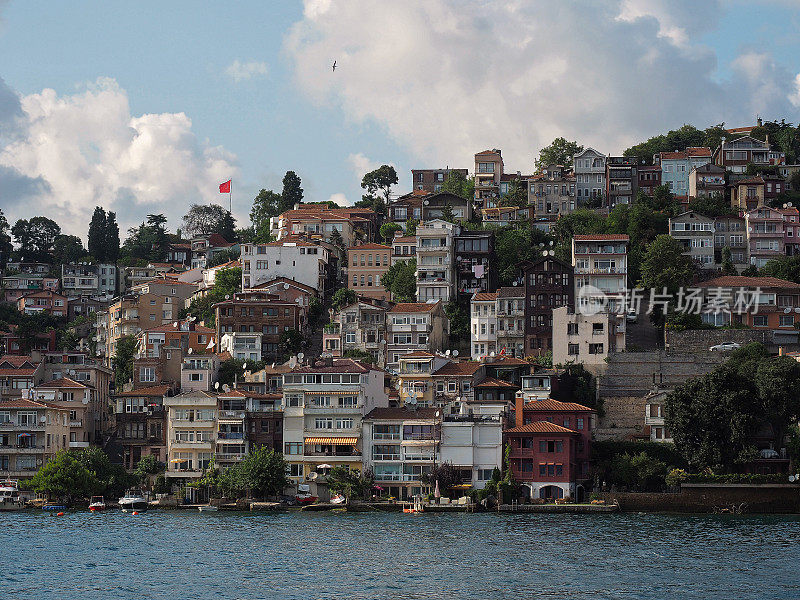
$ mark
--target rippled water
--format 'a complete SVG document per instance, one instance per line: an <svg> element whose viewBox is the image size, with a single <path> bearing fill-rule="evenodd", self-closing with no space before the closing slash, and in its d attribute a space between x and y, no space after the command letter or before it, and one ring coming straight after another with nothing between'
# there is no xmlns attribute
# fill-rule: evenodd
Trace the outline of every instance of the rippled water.
<svg viewBox="0 0 800 600"><path fill-rule="evenodd" d="M423 515L344 513L200 513L181 511L153 511L136 516L113 511L99 516L78 511L59 517L38 512L0 513L0 598L17 599L248 599L491 598L716 598L735 599L800 598L800 518L753 516L431 514Z"/></svg>

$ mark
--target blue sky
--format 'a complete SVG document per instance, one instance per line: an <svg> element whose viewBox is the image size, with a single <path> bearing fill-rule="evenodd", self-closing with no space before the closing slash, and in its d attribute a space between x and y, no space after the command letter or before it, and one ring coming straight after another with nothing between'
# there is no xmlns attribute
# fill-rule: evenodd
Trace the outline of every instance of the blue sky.
<svg viewBox="0 0 800 600"><path fill-rule="evenodd" d="M753 119L759 110L797 122L800 99L793 105L794 78L800 71L800 8L791 2L647 2L636 0L514 7L501 3L432 1L401 3L313 0L302 3L116 2L12 2L0 3L0 77L20 99L26 116L40 109L49 119L23 118L13 146L0 147L0 166L15 170L15 185L0 186L0 205L12 220L37 211L62 218L64 228L80 234L95 202L117 210L123 223L131 224L148 212L166 212L174 228L189 202L228 200L208 189L233 173L235 213L245 219L253 196L261 187L279 189L283 173L291 168L301 176L308 200L359 199L361 171L388 161L398 168L401 192L410 188L410 167L452 165L471 167L470 155L488 146L504 148L509 169L528 171L539 148L560 134L612 153L637 140L687 121L702 127L723 120L737 126ZM126 100L130 118L158 114L158 136L131 162L124 127L104 127L103 107L106 100L124 120ZM234 61L258 64L253 77L236 81L227 71ZM622 57L638 62L633 80L613 66ZM599 77L590 94L577 80ZM192 124L162 116L183 112ZM148 121L137 131L142 142L153 123ZM82 153L80 164L70 164L70 153ZM46 87L55 90L54 97L39 97ZM588 50L597 64L582 64ZM341 68L330 72L331 60L337 59ZM50 156L52 146L61 152L57 161ZM208 148L222 148L210 158Z"/></svg>

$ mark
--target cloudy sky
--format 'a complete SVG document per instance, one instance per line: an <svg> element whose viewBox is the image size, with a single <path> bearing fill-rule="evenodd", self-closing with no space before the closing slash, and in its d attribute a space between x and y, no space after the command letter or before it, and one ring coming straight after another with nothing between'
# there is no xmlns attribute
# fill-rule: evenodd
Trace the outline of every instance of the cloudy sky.
<svg viewBox="0 0 800 600"><path fill-rule="evenodd" d="M291 168L301 176L307 199L352 202L360 198L362 173L383 163L394 164L400 175L399 191L410 190L410 168L452 166L471 168L474 152L490 147L502 148L508 170L530 171L539 148L561 135L610 154L684 122L701 127L723 122L733 127L752 123L757 115L800 122L800 1L710 0L509 1L429 0L381 3L374 0L308 0L304 3L161 1L128 3L0 1L0 206L11 221L40 214L56 219L66 231L84 236L95 204L116 211L124 228L153 212L165 213L175 228L190 202L228 202L216 185L233 177L234 215L246 221L252 199L260 188L280 190L282 174Z"/></svg>

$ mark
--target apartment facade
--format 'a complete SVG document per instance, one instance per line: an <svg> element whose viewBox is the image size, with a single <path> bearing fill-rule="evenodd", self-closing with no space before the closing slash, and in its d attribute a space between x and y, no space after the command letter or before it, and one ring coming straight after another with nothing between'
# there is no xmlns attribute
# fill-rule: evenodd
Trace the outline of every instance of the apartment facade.
<svg viewBox="0 0 800 600"><path fill-rule="evenodd" d="M497 347L499 352L509 356L521 358L525 356L525 287L520 285L515 287L502 287L497 290L496 310L497 324Z"/></svg>
<svg viewBox="0 0 800 600"><path fill-rule="evenodd" d="M392 241L392 245L391 266L399 262L407 262L411 260L416 260L416 245L417 241L415 236L405 236L400 232L396 232L395 236Z"/></svg>
<svg viewBox="0 0 800 600"><path fill-rule="evenodd" d="M134 469L140 460L149 455L153 455L158 461L167 462L166 443L167 422L163 399L172 395L172 388L168 385L156 385L114 394L114 403L115 430L112 440L112 447L116 446L121 457L123 466L127 469Z"/></svg>
<svg viewBox="0 0 800 600"><path fill-rule="evenodd" d="M449 333L449 324L441 301L422 303L400 303L391 308L388 312L386 330L387 367L397 369L401 357L406 354L417 351L435 352L442 349Z"/></svg>
<svg viewBox="0 0 800 600"><path fill-rule="evenodd" d="M720 265L723 259L722 254L724 248L727 247L731 250L731 259L735 266L740 270L745 268L749 263L748 238L744 217L730 215L714 218L714 240L715 262Z"/></svg>
<svg viewBox="0 0 800 600"><path fill-rule="evenodd" d="M689 198L699 198L710 197L718 195L724 195L726 190L725 169L722 167L709 162L709 163L693 168L689 173L688 186L688 194Z"/></svg>
<svg viewBox="0 0 800 600"><path fill-rule="evenodd" d="M497 352L497 321L496 308L497 292L477 292L472 296L470 304L471 326L471 347L473 360L477 360L483 357Z"/></svg>
<svg viewBox="0 0 800 600"><path fill-rule="evenodd" d="M637 196L638 188L638 165L635 157L609 156L606 160L606 178L605 201L604 207L610 211L616 206L622 204L631 204Z"/></svg>
<svg viewBox="0 0 800 600"><path fill-rule="evenodd" d="M490 149L475 154L475 163L474 167L475 183L475 205L481 208L489 208L491 203L497 202L500 196L500 181L504 171L504 165L500 149Z"/></svg>
<svg viewBox="0 0 800 600"><path fill-rule="evenodd" d="M553 365L576 363L582 364L589 370L595 373L605 368L607 358L610 354L625 351L625 321L624 316L603 312L592 314L582 314L564 306L553 310Z"/></svg>
<svg viewBox="0 0 800 600"><path fill-rule="evenodd" d="M330 247L315 241L295 237L265 244L243 244L241 258L243 267L242 282L243 290L254 288L264 283L280 278L290 279L312 288L320 295L324 295L331 276L330 270L333 265Z"/></svg>
<svg viewBox="0 0 800 600"><path fill-rule="evenodd" d="M69 298L63 295L50 290L41 290L20 297L17 301L17 307L20 312L29 315L41 313L47 313L59 317L67 317L68 311Z"/></svg>
<svg viewBox="0 0 800 600"><path fill-rule="evenodd" d="M785 163L785 155L781 152L771 149L768 142L759 140L748 135L729 141L723 138L721 144L713 152L713 163L718 166L723 167L726 171L734 173L745 173L748 164L752 163L758 166L777 165Z"/></svg>
<svg viewBox="0 0 800 600"><path fill-rule="evenodd" d="M654 165L650 166L639 166L638 171L638 189L647 195L652 197L656 188L662 184L662 170L660 165Z"/></svg>
<svg viewBox="0 0 800 600"><path fill-rule="evenodd" d="M381 300L389 300L390 293L381 285L381 277L387 272L390 267L392 247L384 245L371 243L348 248L347 269L347 277L350 288L360 295Z"/></svg>
<svg viewBox="0 0 800 600"><path fill-rule="evenodd" d="M573 169L575 177L576 192L575 197L578 206L585 206L591 199L600 200L605 195L606 187L606 156L591 147L587 147L573 156Z"/></svg>
<svg viewBox="0 0 800 600"><path fill-rule="evenodd" d="M283 377L283 430L284 456L289 465L289 477L295 487L300 484L309 484L311 494L325 499L329 492L321 477L331 468L341 465L356 471L362 471L362 418L376 407L388 407L388 396L384 387L384 372L353 359L322 360L317 365L297 367Z"/></svg>
<svg viewBox="0 0 800 600"><path fill-rule="evenodd" d="M452 169L448 167L442 169L412 169L412 174L413 190L418 191L437 192L441 190L444 183L452 173L457 173L466 179L468 175L468 169Z"/></svg>
<svg viewBox="0 0 800 600"><path fill-rule="evenodd" d="M170 397L163 397L163 404L167 419L167 464L166 477L172 479L198 479L211 464L212 457L216 449L216 439L218 400L215 394L202 391L189 391Z"/></svg>
<svg viewBox="0 0 800 600"><path fill-rule="evenodd" d="M591 235L574 235L572 241L572 263L575 275L575 310L586 313L601 310L609 312L618 312L624 307L627 288L627 252L630 236L617 234L593 234Z"/></svg>
<svg viewBox="0 0 800 600"><path fill-rule="evenodd" d="M61 290L63 294L70 297L89 296L114 296L117 292L119 283L117 266L113 264L66 264L62 265L61 280Z"/></svg>
<svg viewBox="0 0 800 600"><path fill-rule="evenodd" d="M536 218L554 218L560 215L569 214L575 209L576 201L576 177L569 172L563 165L548 165L540 173L529 180L528 193L528 204L533 210Z"/></svg>
<svg viewBox="0 0 800 600"><path fill-rule="evenodd" d="M714 240L715 224L713 219L692 211L688 211L669 219L669 228L670 236L681 244L684 249L683 253L703 268L711 268L714 263Z"/></svg>
<svg viewBox="0 0 800 600"><path fill-rule="evenodd" d="M24 398L0 400L0 478L31 478L57 451L68 448L68 411L60 407Z"/></svg>
<svg viewBox="0 0 800 600"><path fill-rule="evenodd" d="M455 253L456 287L459 298L465 300L477 292L487 293L496 289L498 280L497 263L495 251L495 234L491 231L474 231L463 229L454 237Z"/></svg>
<svg viewBox="0 0 800 600"><path fill-rule="evenodd" d="M680 196L689 195L690 189L689 179L691 170L710 164L712 160L712 153L710 148L704 147L687 147L684 151L664 152L659 153L654 156L654 163L661 166L661 182L668 187L673 194Z"/></svg>
<svg viewBox="0 0 800 600"><path fill-rule="evenodd" d="M387 313L392 305L389 303L361 298L357 302L341 308L333 318L332 322L323 328L323 352L335 357L341 357L347 352L353 350L369 353L380 368L386 365Z"/></svg>
<svg viewBox="0 0 800 600"><path fill-rule="evenodd" d="M416 229L417 249L417 300L422 303L430 300L447 302L455 298L455 291L456 281L454 263L454 238L460 231L459 227L443 220L434 220L419 224Z"/></svg>
<svg viewBox="0 0 800 600"><path fill-rule="evenodd" d="M781 211L765 206L744 212L744 217L748 240L748 251L751 264L759 268L763 267L769 260L785 255L784 238L784 218Z"/></svg>
<svg viewBox="0 0 800 600"><path fill-rule="evenodd" d="M12 355L8 354L0 357L0 400L13 399L27 395L28 391L44 379L45 370L43 361L34 359L28 355Z"/></svg>
<svg viewBox="0 0 800 600"><path fill-rule="evenodd" d="M574 267L552 256L546 256L534 262L523 265L525 303L524 307L525 339L525 348L528 355L540 355L546 353L552 346L552 309L562 306L574 307L576 299Z"/></svg>

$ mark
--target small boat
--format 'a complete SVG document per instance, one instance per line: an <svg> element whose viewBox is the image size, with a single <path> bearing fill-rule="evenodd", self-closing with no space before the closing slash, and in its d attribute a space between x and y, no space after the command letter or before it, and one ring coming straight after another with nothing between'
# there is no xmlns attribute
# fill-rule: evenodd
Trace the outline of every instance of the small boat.
<svg viewBox="0 0 800 600"><path fill-rule="evenodd" d="M104 511L106 507L105 501L103 496L92 496L88 509L92 512L97 512Z"/></svg>
<svg viewBox="0 0 800 600"><path fill-rule="evenodd" d="M403 513L413 514L422 513L424 512L424 505L420 496L415 496L414 499L413 504L409 505L403 505Z"/></svg>
<svg viewBox="0 0 800 600"><path fill-rule="evenodd" d="M0 511L13 511L25 509L25 501L19 496L18 481L9 479L4 481L0 482Z"/></svg>
<svg viewBox="0 0 800 600"><path fill-rule="evenodd" d="M120 507L123 512L144 511L148 509L148 502L139 491L128 491L124 497L119 499L119 503Z"/></svg>
<svg viewBox="0 0 800 600"><path fill-rule="evenodd" d="M62 512L67 510L66 505L60 504L49 503L45 503L42 507L43 510L53 512Z"/></svg>
<svg viewBox="0 0 800 600"><path fill-rule="evenodd" d="M335 494L335 495L331 497L330 502L333 504L342 504L346 502L346 498L341 494Z"/></svg>
<svg viewBox="0 0 800 600"><path fill-rule="evenodd" d="M300 504L311 504L317 501L318 498L315 496L313 496L309 493L303 493L295 496L295 500Z"/></svg>
<svg viewBox="0 0 800 600"><path fill-rule="evenodd" d="M210 505L201 505L197 507L200 512L215 512L219 510L218 507L208 504Z"/></svg>

